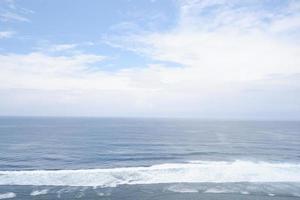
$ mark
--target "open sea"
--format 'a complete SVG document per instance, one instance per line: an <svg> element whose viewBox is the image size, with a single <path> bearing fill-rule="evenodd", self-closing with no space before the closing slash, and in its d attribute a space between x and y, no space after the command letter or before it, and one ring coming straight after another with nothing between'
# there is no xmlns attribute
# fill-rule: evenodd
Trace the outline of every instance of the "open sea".
<svg viewBox="0 0 300 200"><path fill-rule="evenodd" d="M90 118L0 117L0 199L73 199L158 200L219 200L251 199L260 200L285 200L300 199L300 121L216 121L192 119L161 119L139 118Z"/></svg>

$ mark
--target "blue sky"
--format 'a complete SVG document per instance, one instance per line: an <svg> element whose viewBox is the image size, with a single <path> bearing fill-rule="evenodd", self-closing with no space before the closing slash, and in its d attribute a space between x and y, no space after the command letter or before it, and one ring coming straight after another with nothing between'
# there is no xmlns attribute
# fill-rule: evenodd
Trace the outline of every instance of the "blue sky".
<svg viewBox="0 0 300 200"><path fill-rule="evenodd" d="M110 65L116 64L115 67L119 68L118 63L122 61L122 67L130 67L130 65L145 63L147 58L117 48L113 48L105 43L105 37L113 35L121 35L141 31L161 31L166 30L176 23L176 5L171 1L161 1L157 3L154 1L132 1L128 0L120 1L98 1L96 0L87 2L83 0L75 1L58 1L60 0L48 1L41 0L35 1L10 1L0 0L2 16L0 23L2 31L7 31L12 33L15 37L1 41L1 47L0 51L3 53L28 53L33 51L47 49L49 45L53 44L58 45L71 44L76 44L79 50L88 53L107 55L112 58L109 64L110 68L114 68ZM7 17L4 16L8 14L12 14L19 18Z"/></svg>
<svg viewBox="0 0 300 200"><path fill-rule="evenodd" d="M0 0L0 115L76 116L187 117L237 119L300 119L300 2L296 0L151 0L114 0L110 1L82 0L75 1L67 0Z"/></svg>

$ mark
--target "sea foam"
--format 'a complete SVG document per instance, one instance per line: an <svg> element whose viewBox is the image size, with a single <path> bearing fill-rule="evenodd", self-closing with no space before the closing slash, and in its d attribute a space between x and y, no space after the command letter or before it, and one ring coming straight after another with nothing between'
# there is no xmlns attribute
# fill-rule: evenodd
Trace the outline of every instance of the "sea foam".
<svg viewBox="0 0 300 200"><path fill-rule="evenodd" d="M145 184L168 183L216 183L239 182L295 182L300 183L300 164L286 163L273 163L261 162L239 161L230 162L212 161L195 161L186 163L175 163L155 165L147 167L133 167L123 168L101 169L62 170L45 170L23 171L0 171L0 185L30 185L41 186L45 185L52 186L86 186L113 187L124 184Z"/></svg>
<svg viewBox="0 0 300 200"><path fill-rule="evenodd" d="M0 199L10 199L16 197L16 194L11 192L6 193L0 194Z"/></svg>
<svg viewBox="0 0 300 200"><path fill-rule="evenodd" d="M32 191L30 195L33 196L44 195L48 193L48 190L46 189L42 189L44 190L38 190Z"/></svg>

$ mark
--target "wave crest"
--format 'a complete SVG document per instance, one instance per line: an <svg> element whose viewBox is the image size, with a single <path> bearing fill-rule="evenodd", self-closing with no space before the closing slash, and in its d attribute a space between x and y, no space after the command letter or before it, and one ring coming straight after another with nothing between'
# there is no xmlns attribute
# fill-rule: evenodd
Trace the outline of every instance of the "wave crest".
<svg viewBox="0 0 300 200"><path fill-rule="evenodd" d="M112 187L123 184L145 184L168 183L201 183L205 182L212 183L241 182L300 182L300 164L284 163L273 163L261 162L239 161L230 162L212 161L194 161L187 163L174 163L155 165L147 167L133 167L123 168L101 169L64 170L45 170L23 171L0 171L0 185L34 185L39 186L43 185L56 186L89 186Z"/></svg>

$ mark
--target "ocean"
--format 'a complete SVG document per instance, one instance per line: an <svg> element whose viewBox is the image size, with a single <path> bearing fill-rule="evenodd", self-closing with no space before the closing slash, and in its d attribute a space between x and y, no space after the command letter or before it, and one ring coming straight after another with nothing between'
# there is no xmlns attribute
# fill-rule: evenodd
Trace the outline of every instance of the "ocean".
<svg viewBox="0 0 300 200"><path fill-rule="evenodd" d="M104 118L8 117L0 117L0 199L95 199L146 200L157 199L162 200L231 199L254 199L258 200L279 199L300 199L300 121L232 121L189 119L145 118Z"/></svg>

